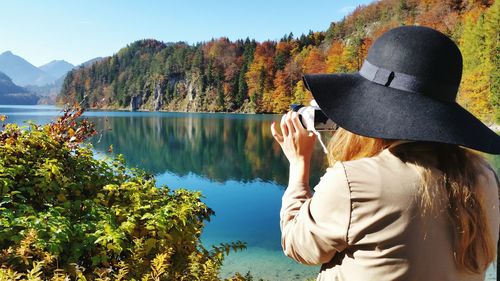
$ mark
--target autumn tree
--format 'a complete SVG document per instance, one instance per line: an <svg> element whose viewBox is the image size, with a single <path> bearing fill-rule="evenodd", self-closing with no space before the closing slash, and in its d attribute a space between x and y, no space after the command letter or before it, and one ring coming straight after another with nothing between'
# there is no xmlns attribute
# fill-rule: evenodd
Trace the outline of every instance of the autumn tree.
<svg viewBox="0 0 500 281"><path fill-rule="evenodd" d="M500 27L500 1L496 0L486 12L484 26L486 51L488 54L488 61L487 65L489 73L490 83L490 91L489 102L493 110L494 118L497 123L500 123L500 42L498 34Z"/></svg>
<svg viewBox="0 0 500 281"><path fill-rule="evenodd" d="M182 42L166 43L155 40L140 40L128 45L112 56L73 70L67 76L58 99L59 103L81 103L83 107L125 109L130 107L133 99L141 110L280 112L291 102L307 101L309 92L305 90L301 79L302 73L354 72L359 70L374 40L390 29L403 25L418 25L432 27L442 32L459 44L464 56L463 82L459 101L485 121L499 120L500 87L498 34L499 26L499 0L381 0L357 7L340 21L331 23L327 31L311 31L296 38L291 33L284 36L278 41L257 42L249 39L232 41L225 37L191 45Z"/></svg>
<svg viewBox="0 0 500 281"><path fill-rule="evenodd" d="M274 112L283 113L290 109L291 95L291 85L290 76L288 72L283 70L279 70L276 74L276 77L274 81L275 87L273 94L272 104Z"/></svg>
<svg viewBox="0 0 500 281"><path fill-rule="evenodd" d="M274 76L273 69L274 62L273 61L275 50L275 42L267 41L257 45L253 56L253 60L249 67L248 72L245 74L248 87L248 90L251 101L257 111L267 111L271 109L271 98L270 93L272 89ZM264 97L265 92L267 95Z"/></svg>
<svg viewBox="0 0 500 281"><path fill-rule="evenodd" d="M361 67L363 61L363 57L364 47L363 49L364 38L359 34L354 36L349 40L344 49L345 65L347 72L351 72L358 71Z"/></svg>
<svg viewBox="0 0 500 281"><path fill-rule="evenodd" d="M294 89L293 90L293 97L291 103L296 104L308 105L311 100L313 99L312 95L309 90L308 92L306 89L303 80L299 80L295 85Z"/></svg>
<svg viewBox="0 0 500 281"><path fill-rule="evenodd" d="M460 89L459 101L469 110L484 121L488 122L492 122L499 113L498 99L498 57L499 49L498 36L499 24L498 1L485 13L481 13L476 17L472 13L467 15L465 22L462 36L460 42L460 46L463 57L463 74L462 83Z"/></svg>
<svg viewBox="0 0 500 281"><path fill-rule="evenodd" d="M310 46L309 49L308 54L304 62L304 72L307 73L324 73L326 70L326 61L325 57L321 51L318 48Z"/></svg>
<svg viewBox="0 0 500 281"><path fill-rule="evenodd" d="M339 41L335 40L337 41L333 41L333 42L328 50L326 62L326 71L330 73L339 72L344 72L346 71L344 63L344 48L343 44Z"/></svg>

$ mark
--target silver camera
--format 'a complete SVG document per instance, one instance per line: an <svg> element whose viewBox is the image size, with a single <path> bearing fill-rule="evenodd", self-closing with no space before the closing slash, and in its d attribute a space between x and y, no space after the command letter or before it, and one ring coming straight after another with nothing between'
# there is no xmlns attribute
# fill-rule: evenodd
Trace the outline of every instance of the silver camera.
<svg viewBox="0 0 500 281"><path fill-rule="evenodd" d="M309 131L335 131L338 126L330 119L324 114L313 99L310 106L305 106L297 104L291 104L291 110L297 112L299 115L299 119L304 127Z"/></svg>

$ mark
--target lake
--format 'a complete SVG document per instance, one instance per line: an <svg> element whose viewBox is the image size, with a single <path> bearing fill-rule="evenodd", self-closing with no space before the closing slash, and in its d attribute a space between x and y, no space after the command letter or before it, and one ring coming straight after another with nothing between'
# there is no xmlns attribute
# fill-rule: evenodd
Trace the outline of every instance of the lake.
<svg viewBox="0 0 500 281"><path fill-rule="evenodd" d="M301 265L283 255L280 244L279 211L281 203L281 197L286 187L288 170L287 160L281 152L279 145L274 142L269 129L272 122L281 119L279 115L257 115L194 113L134 112L89 111L84 115L95 124L99 133L91 140L98 155L107 154L112 144L112 154L123 154L129 166L141 168L155 175L159 186L166 185L171 189L184 188L202 191L205 203L215 211L215 215L207 225L202 236L204 245L241 240L247 243L248 248L242 252L232 253L227 257L222 272L222 277L226 277L237 271L245 274L248 270L257 278L263 278L267 280L296 280L315 279L320 267ZM39 124L50 122L60 113L60 109L50 106L0 106L0 115L4 114L8 116L8 122L23 124L27 119ZM318 144L316 144L310 184L316 184L326 167L326 158ZM495 280L495 272L492 266L488 272L488 280ZM498 172L500 157L491 157Z"/></svg>

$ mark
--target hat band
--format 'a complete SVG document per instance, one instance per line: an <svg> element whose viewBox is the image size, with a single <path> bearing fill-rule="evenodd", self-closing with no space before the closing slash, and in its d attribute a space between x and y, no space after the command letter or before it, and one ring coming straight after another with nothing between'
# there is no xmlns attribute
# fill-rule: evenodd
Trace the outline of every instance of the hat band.
<svg viewBox="0 0 500 281"><path fill-rule="evenodd" d="M414 76L403 73L393 71L376 66L372 64L365 59L361 68L358 73L363 77L373 82L387 87L405 91L415 93L422 93L424 88L423 85L416 76Z"/></svg>

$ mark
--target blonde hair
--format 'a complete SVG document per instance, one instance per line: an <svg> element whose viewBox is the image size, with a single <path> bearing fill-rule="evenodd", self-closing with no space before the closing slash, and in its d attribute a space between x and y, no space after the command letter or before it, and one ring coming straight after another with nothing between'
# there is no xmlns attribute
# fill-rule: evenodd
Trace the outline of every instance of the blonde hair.
<svg viewBox="0 0 500 281"><path fill-rule="evenodd" d="M376 155L389 145L395 141L391 140L388 140L366 137L352 133L342 128L338 128L335 132L328 144L328 161L331 167L336 161L345 161L354 160L366 157L371 157Z"/></svg>
<svg viewBox="0 0 500 281"><path fill-rule="evenodd" d="M475 193L476 183L479 175L484 172L484 166L490 167L486 160L480 155L469 150L456 145L427 142L412 142L397 146L390 150L403 161L415 165L419 170L422 180L419 197L421 198L422 214L433 211L441 201L435 201L436 198L446 198L446 207L454 238L455 260L459 267L473 273L480 273L486 270L486 266L494 260L496 254L495 249L495 242L491 239L484 208ZM328 144L328 159L330 166L339 161L346 161L376 156L396 140L392 140L366 137L355 134L339 127ZM447 196L435 196L445 192Z"/></svg>

